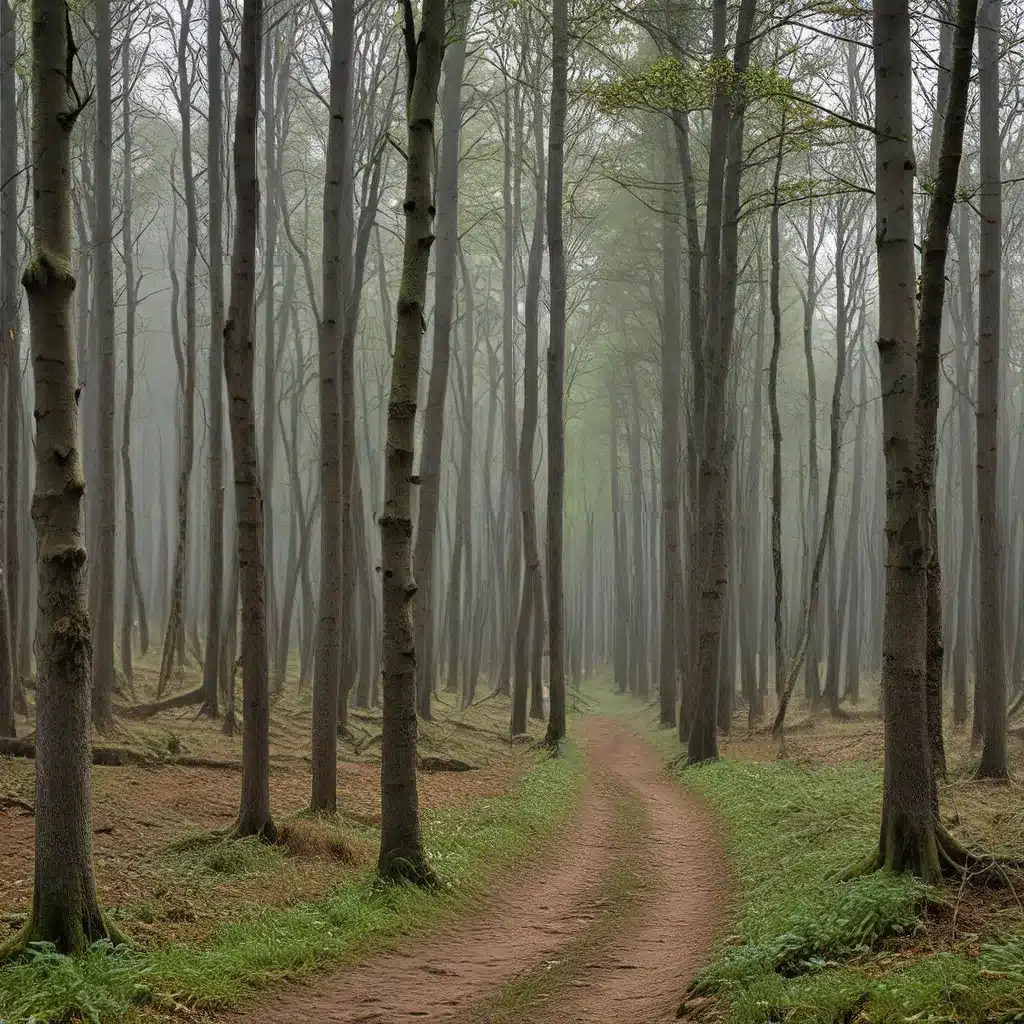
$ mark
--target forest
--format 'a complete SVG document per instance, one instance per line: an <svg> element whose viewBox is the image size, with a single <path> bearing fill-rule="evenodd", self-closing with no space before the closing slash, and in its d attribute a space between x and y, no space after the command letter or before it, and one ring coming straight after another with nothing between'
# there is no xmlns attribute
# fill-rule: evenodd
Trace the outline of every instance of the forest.
<svg viewBox="0 0 1024 1024"><path fill-rule="evenodd" d="M1024 350L1024 5L1014 0L874 0L873 4L729 0L0 0L0 1024L443 1020L468 1024L784 1024L1008 1024L1024 1020Z"/></svg>

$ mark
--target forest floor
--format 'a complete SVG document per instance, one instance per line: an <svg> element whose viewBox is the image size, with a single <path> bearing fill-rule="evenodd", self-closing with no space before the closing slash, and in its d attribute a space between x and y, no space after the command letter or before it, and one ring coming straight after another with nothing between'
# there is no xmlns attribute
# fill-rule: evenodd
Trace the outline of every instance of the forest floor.
<svg viewBox="0 0 1024 1024"><path fill-rule="evenodd" d="M335 822L317 822L299 814L310 802L311 694L290 680L285 692L273 700L271 732L271 801L276 820L288 823L283 847L211 843L216 831L230 827L238 812L241 731L226 737L219 722L197 717L197 706L166 711L140 722L121 715L115 733L94 741L131 751L141 762L117 767L93 766L94 850L100 901L136 940L151 943L203 941L223 923L321 896L339 881L339 872L355 873L376 859L376 824L380 823L379 764L380 709L350 711L350 735L339 742L338 787L340 815ZM435 720L420 726L420 755L472 766L472 770L422 772L418 792L425 811L443 811L510 794L536 762L536 754L508 743L509 700L492 697L462 711L453 695L441 693L435 701ZM31 898L34 831L33 813L35 762L29 758L0 758L0 941L23 920ZM155 699L156 665L136 665L136 689L141 703ZM170 693L184 692L199 683L190 671ZM19 736L31 736L31 721L19 720ZM221 767L200 767L173 763L183 758Z"/></svg>
<svg viewBox="0 0 1024 1024"><path fill-rule="evenodd" d="M339 817L326 822L301 813L308 799L309 697L292 686L274 704L272 789L276 814L290 838L283 847L224 842L217 835L236 815L238 740L195 718L195 708L163 713L107 739L149 756L150 764L95 769L97 867L101 892L137 945L114 958L98 952L80 963L47 954L24 966L0 969L0 1018L38 1021L192 1019L351 1022L437 1020L478 1024L648 1024L675 1019L740 1024L988 1024L1024 1020L1024 880L1012 874L994 889L967 880L935 889L882 873L843 883L838 876L877 842L881 789L882 730L871 694L841 720L794 706L784 757L767 734L736 718L717 764L684 769L674 731L657 728L657 706L613 693L600 678L575 695L567 756L555 759L507 741L508 701L488 696L466 711L442 694L434 722L421 724L421 755L468 762L473 770L422 773L425 842L442 884L435 892L375 886L372 870L379 822L377 712L356 712L339 754ZM1024 847L1024 742L1011 739L1012 778L1004 785L977 782L968 736L947 729L949 778L942 788L942 820L971 849L1020 856ZM32 761L14 758L0 766L0 904L16 926L30 892ZM167 763L184 756L223 762L218 768Z"/></svg>
<svg viewBox="0 0 1024 1024"><path fill-rule="evenodd" d="M234 1020L258 1018L265 1024L315 1021L330 1024L378 1024L430 1020L508 1024L652 1024L675 1019L681 993L705 961L726 914L728 888L720 828L704 802L671 783L652 747L619 720L587 717L576 731L587 758L586 782L577 813L550 849L492 890L486 910L399 951L285 993L241 1012Z"/></svg>

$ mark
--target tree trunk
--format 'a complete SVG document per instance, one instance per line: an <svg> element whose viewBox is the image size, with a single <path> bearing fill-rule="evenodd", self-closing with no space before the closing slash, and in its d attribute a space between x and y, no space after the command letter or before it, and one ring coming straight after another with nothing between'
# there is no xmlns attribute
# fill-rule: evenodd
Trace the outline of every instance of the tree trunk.
<svg viewBox="0 0 1024 1024"><path fill-rule="evenodd" d="M917 399L917 339L915 330L914 187L915 161L910 141L913 133L910 13L906 0L878 0L873 15L876 100L876 202L879 297L879 341L886 478L886 533L888 545L883 638L882 700L885 723L885 753L882 821L878 854L871 860L892 870L913 872L933 882L941 874L936 827L937 793L927 725L926 670L927 628L927 562L920 557L926 546L919 465Z"/></svg>
<svg viewBox="0 0 1024 1024"><path fill-rule="evenodd" d="M433 241L434 210L432 192L434 124L445 37L445 0L424 0L418 39L410 0L406 0L405 15L408 80L407 105L408 132L405 199L405 239L388 410L383 513L380 518L383 601L383 715L381 777L381 842L377 869L383 878L426 882L433 876L423 852L417 791L416 760L417 737L415 651L410 603L416 591L411 571L411 495L415 439L415 421L430 248Z"/></svg>
<svg viewBox="0 0 1024 1024"><path fill-rule="evenodd" d="M52 942L60 953L81 955L98 939L118 937L100 912L93 873L91 795L90 713L92 650L87 603L86 552L83 542L82 504L84 489L78 417L77 355L72 330L71 297L76 283L71 272L70 138L80 107L72 77L74 46L69 31L71 18L63 0L33 0L32 11L33 137L33 254L22 278L28 297L35 385L36 479L33 512L38 538L38 597L36 701L37 756L35 814L36 838L33 900L29 917L20 935L0 949L0 960L34 941Z"/></svg>
<svg viewBox="0 0 1024 1024"><path fill-rule="evenodd" d="M675 727L678 686L679 645L677 641L682 585L680 557L680 521L679 498L681 369L682 337L680 283L681 246L678 199L673 189L666 193L666 207L662 215L663 292L661 371L661 430L662 570L661 647L659 683L659 719L662 726Z"/></svg>
<svg viewBox="0 0 1024 1024"><path fill-rule="evenodd" d="M235 484L239 586L242 614L243 759L242 788L237 834L273 839L277 833L270 812L269 771L269 691L263 539L264 533L263 506L257 463L254 387L254 308L256 239L259 216L259 188L256 153L261 64L260 40L263 27L263 0L244 0L239 55L239 78L233 149L235 201L235 226L228 314L224 329L224 365L227 382Z"/></svg>
<svg viewBox="0 0 1024 1024"><path fill-rule="evenodd" d="M133 142L130 99L131 67L131 48L125 45L122 49L122 134L123 138L122 197L122 242L125 271L125 385L122 426L121 453L124 499L125 561L121 639L121 666L129 687L133 681L133 655L134 619L138 614L140 647L143 654L148 652L149 632L145 598L138 561L134 493L131 458L132 417L135 385L135 342L138 299L138 283L135 264L135 239L133 235Z"/></svg>
<svg viewBox="0 0 1024 1024"><path fill-rule="evenodd" d="M1002 218L999 107L999 63L1001 0L984 0L978 31L981 147L980 158L981 184L981 247L979 261L979 307L977 430L977 505L979 548L979 647L977 653L976 699L981 702L984 745L979 770L981 778L1005 778L1007 774L1007 707L1001 599L1002 571L997 470L1001 308L1001 240Z"/></svg>
<svg viewBox="0 0 1024 1024"><path fill-rule="evenodd" d="M738 228L740 212L740 187L743 168L743 132L746 92L742 84L730 92L722 82L716 89L709 171L705 256L708 303L703 353L694 352L695 362L703 358L707 366L697 409L700 424L696 540L700 557L695 567L694 612L696 627L696 649L692 657L694 698L688 737L688 762L695 763L718 758L716 731L720 658L728 572L726 511L729 469L727 390L732 355L738 257ZM755 9L754 0L743 0L737 21L734 71L741 84L749 64ZM715 55L724 55L727 21L725 0L714 0Z"/></svg>
<svg viewBox="0 0 1024 1024"><path fill-rule="evenodd" d="M224 581L224 480L223 395L224 391L223 356L224 285L223 276L223 181L221 159L223 103L222 99L220 42L222 21L221 0L208 0L207 41L208 132L207 145L209 284L210 345L208 383L210 525L207 553L209 573L206 644L203 665L203 702L200 713L215 718L218 714L218 694L222 683L219 670L223 615L222 601Z"/></svg>
<svg viewBox="0 0 1024 1024"><path fill-rule="evenodd" d="M116 520L116 496L114 423L116 382L112 194L111 184L113 140L112 106L111 15L109 0L96 0L96 132L94 153L96 217L94 245L96 282L96 325L99 343L98 359L97 420L98 476L95 501L97 552L95 567L99 595L94 626L93 646L94 652L92 722L99 732L106 732L113 726L114 667Z"/></svg>
<svg viewBox="0 0 1024 1024"><path fill-rule="evenodd" d="M436 192L438 236L436 246L433 335L430 377L423 423L423 446L420 461L419 503L413 566L417 587L415 606L415 640L419 656L417 663L418 709L421 716L429 720L436 667L434 621L435 613L433 588L436 532L440 497L440 473L445 409L448 384L455 290L458 232L459 163L462 113L461 94L466 54L466 34L471 3L467 0L460 0L454 9L451 41L446 52L441 110L442 124L440 155Z"/></svg>
<svg viewBox="0 0 1024 1024"><path fill-rule="evenodd" d="M199 245L199 227L192 154L192 105L189 39L191 7L187 5L183 10L176 44L178 104L181 127L182 182L186 213L185 298L182 395L178 476L177 511L178 515L176 551L158 689L162 690L171 677L176 658L181 658L184 638L186 578L189 532L190 486L195 444L194 434L196 381L196 332L198 316L196 263Z"/></svg>
<svg viewBox="0 0 1024 1024"><path fill-rule="evenodd" d="M313 686L312 760L311 809L330 812L336 809L336 765L341 629L341 615L350 613L341 605L341 419L339 379L344 310L343 302L350 270L351 253L345 251L342 244L344 207L352 202L347 187L352 180L346 172L350 159L354 4L345 0L334 4L331 60L330 117L323 205L323 311L318 334L320 429L321 543L320 594Z"/></svg>
<svg viewBox="0 0 1024 1024"><path fill-rule="evenodd" d="M531 630L543 617L543 610L537 607L534 599L538 590L536 583L541 568L537 540L534 477L534 446L538 415L538 357L539 307L544 241L545 207L545 179L543 145L543 113L539 91L535 90L534 124L536 171L535 215L528 264L525 304L524 361L524 397L522 430L519 450L518 479L523 536L523 571L516 631L511 730L513 735L525 733L527 728L527 704L531 660ZM536 712L535 699L530 710Z"/></svg>
<svg viewBox="0 0 1024 1024"><path fill-rule="evenodd" d="M17 185L18 137L15 72L16 48L14 13L7 0L0 0L0 130L5 141L0 150L0 409L2 413L0 428L0 457L3 461L3 491L0 495L0 550L4 554L0 566L0 670L0 737L13 737L15 733L15 704L17 657L11 641L17 630L18 536L18 464L20 433L20 356L17 289L18 203Z"/></svg>
<svg viewBox="0 0 1024 1024"><path fill-rule="evenodd" d="M551 704L545 742L556 747L565 737L565 604L562 549L562 537L565 502L565 243L562 235L562 197L565 156L565 112L568 88L568 0L555 0L552 9L551 78L551 118L548 128L548 262L550 281L551 328L548 337L548 640L549 676L548 691Z"/></svg>

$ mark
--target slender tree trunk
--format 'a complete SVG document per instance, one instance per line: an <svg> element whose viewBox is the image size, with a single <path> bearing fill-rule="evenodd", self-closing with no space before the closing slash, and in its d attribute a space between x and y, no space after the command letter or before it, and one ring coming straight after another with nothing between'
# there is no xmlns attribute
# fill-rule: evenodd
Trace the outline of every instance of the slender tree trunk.
<svg viewBox="0 0 1024 1024"><path fill-rule="evenodd" d="M417 586L415 605L415 639L418 652L418 711L426 720L431 718L430 703L436 672L433 594L435 543L439 507L444 418L448 384L457 264L459 169L462 112L461 94L466 54L466 34L471 4L468 0L459 0L454 9L454 22L444 64L444 83L441 104L442 130L437 186L437 237L435 275L435 301L430 379L424 415L423 446L420 462L419 506L413 568Z"/></svg>
<svg viewBox="0 0 1024 1024"><path fill-rule="evenodd" d="M192 98L189 42L192 0L183 6L177 40L177 83L181 129L182 184L186 211L184 374L182 382L181 424L177 504L178 516L176 550L169 608L158 688L165 686L172 673L176 656L180 657L184 639L187 559L188 551L191 474L194 461L195 398L197 369L196 338L198 315L196 264L199 246L199 227L192 154Z"/></svg>
<svg viewBox="0 0 1024 1024"><path fill-rule="evenodd" d="M682 576L680 558L680 520L679 495L681 372L682 330L680 288L681 245L678 202L674 190L666 194L666 208L662 216L663 294L661 373L661 465L663 597L661 619L661 646L659 694L660 724L667 727L675 727L680 652L677 635L682 594Z"/></svg>
<svg viewBox="0 0 1024 1024"><path fill-rule="evenodd" d="M410 0L405 1L405 23L408 77L407 108L408 133L405 196L405 240L388 411L383 513L380 518L383 601L383 717L381 777L381 843L377 869L383 878L426 882L433 876L424 855L420 826L416 768L417 738L415 652L410 604L416 591L411 570L411 494L415 439L415 423L427 280L434 223L432 188L435 116L445 37L445 0L424 0L418 38Z"/></svg>
<svg viewBox="0 0 1024 1024"><path fill-rule="evenodd" d="M94 654L92 720L95 727L103 733L113 726L114 666L116 523L116 493L114 424L116 384L112 193L111 185L113 140L111 34L110 0L96 0L96 133L94 150L96 219L94 244L96 280L96 323L99 345L98 357L97 424L98 468L96 515L97 558L93 571L98 574L99 601L96 607L93 642Z"/></svg>
<svg viewBox="0 0 1024 1024"><path fill-rule="evenodd" d="M984 0L978 32L981 146L981 248L979 262L979 310L977 436L977 502L979 549L979 597L980 623L976 699L981 701L984 745L978 775L988 778L1007 777L1007 706L1001 602L1002 555L997 490L999 373L1000 369L1002 207L999 108L999 63L1001 0Z"/></svg>
<svg viewBox="0 0 1024 1024"><path fill-rule="evenodd" d="M239 55L239 78L233 149L235 201L235 235L232 255L230 297L224 331L224 364L227 383L235 484L239 585L242 613L243 756L242 789L237 835L273 839L277 833L270 812L269 771L269 691L263 539L264 533L263 506L257 463L254 382L254 309L256 241L260 198L256 154L261 65L260 39L263 28L263 0L244 0Z"/></svg>
<svg viewBox="0 0 1024 1024"><path fill-rule="evenodd" d="M0 495L0 549L4 553L0 565L0 733L0 737L13 737L15 733L15 708L17 653L11 643L17 629L18 573L18 465L20 433L20 356L17 284L18 210L17 180L18 140L15 73L16 47L14 14L8 0L0 0L0 127L4 140L0 150L0 412L0 457L3 461L3 491Z"/></svg>
<svg viewBox="0 0 1024 1024"><path fill-rule="evenodd" d="M975 504L974 499L975 468L972 464L973 439L971 435L972 394L969 354L973 339L972 334L975 322L970 263L970 238L967 206L963 204L959 208L957 249L958 263L958 291L961 306L960 327L955 343L956 355L956 396L959 430L961 514L960 572L957 589L957 623L952 660L953 717L955 727L963 727L968 716L968 670L975 590L973 584Z"/></svg>
<svg viewBox="0 0 1024 1024"><path fill-rule="evenodd" d="M210 524L208 549L209 583L207 595L206 642L203 666L203 702L200 713L212 717L218 716L218 695L222 682L219 671L222 629L224 612L222 607L224 564L224 480L223 395L224 391L223 356L224 285L223 276L223 183L221 153L223 130L220 41L222 24L221 0L207 0L207 77L208 99L207 174L209 202L208 230L210 343L208 386Z"/></svg>
<svg viewBox="0 0 1024 1024"><path fill-rule="evenodd" d="M122 127L123 157L122 180L122 244L125 269L125 386L122 423L121 454L124 497L125 565L121 638L121 664L128 686L132 685L134 619L138 615L140 647L143 654L148 653L149 633L145 599L138 561L131 451L132 419L135 382L135 342L138 299L138 284L135 265L135 240L133 234L133 141L130 111L131 48L122 46Z"/></svg>
<svg viewBox="0 0 1024 1024"><path fill-rule="evenodd" d="M71 272L70 138L80 108L72 76L75 46L70 34L71 16L62 0L34 0L32 5L33 181L33 249L22 280L27 291L35 382L36 478L33 512L38 538L38 617L36 637L36 837L33 898L29 917L20 935L0 949L0 960L36 941L52 942L60 953L80 955L95 941L117 935L100 912L93 873L91 795L90 716L92 650L87 603L86 552L83 542L82 506L84 489L77 398L78 380L71 303L75 280Z"/></svg>
<svg viewBox="0 0 1024 1024"><path fill-rule="evenodd" d="M545 206L545 182L541 99L538 92L535 96L534 136L537 167L535 215L528 264L525 304L524 395L522 430L519 452L518 479L523 536L524 563L516 632L511 735L525 734L527 727L527 705L531 659L530 632L543 617L543 608L538 608L534 599L538 591L536 580L540 571L540 557L537 540L534 483L534 445L538 415L538 358L539 304L544 242ZM535 714L537 710L535 698L530 709Z"/></svg>
<svg viewBox="0 0 1024 1024"><path fill-rule="evenodd" d="M311 809L330 812L336 808L337 738L341 628L341 615L349 613L341 605L341 418L339 380L344 311L343 300L350 270L351 253L343 250L343 207L352 200L345 187L351 182L345 171L350 159L354 5L348 0L334 4L331 62L330 120L323 206L323 311L318 333L320 429L320 482L322 497L320 550L321 554L319 610L313 683L312 766Z"/></svg>

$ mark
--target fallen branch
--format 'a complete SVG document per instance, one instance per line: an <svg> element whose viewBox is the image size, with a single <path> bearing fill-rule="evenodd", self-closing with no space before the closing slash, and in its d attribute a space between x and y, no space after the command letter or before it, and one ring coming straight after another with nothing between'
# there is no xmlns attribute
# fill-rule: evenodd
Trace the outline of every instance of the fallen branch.
<svg viewBox="0 0 1024 1024"><path fill-rule="evenodd" d="M123 717L135 720L144 720L154 716L165 710L172 710L196 705L202 703L204 696L204 691L201 686L191 691L169 698L150 703L124 708L119 711Z"/></svg>
<svg viewBox="0 0 1024 1024"><path fill-rule="evenodd" d="M35 807L29 802L14 794L0 794L0 809L13 808L21 809L33 816L35 812Z"/></svg>
<svg viewBox="0 0 1024 1024"><path fill-rule="evenodd" d="M183 756L161 757L150 752L125 747L95 746L92 749L92 763L99 766L118 767L135 766L155 768L160 767L187 767L237 771L241 770L241 760L222 760L199 757ZM0 756L35 758L35 744L32 740L18 739L0 739Z"/></svg>

